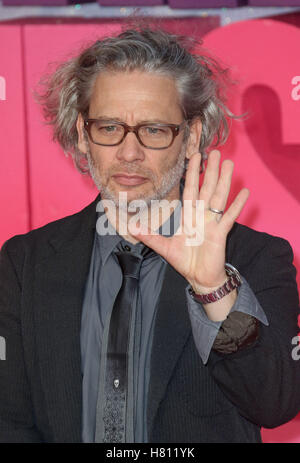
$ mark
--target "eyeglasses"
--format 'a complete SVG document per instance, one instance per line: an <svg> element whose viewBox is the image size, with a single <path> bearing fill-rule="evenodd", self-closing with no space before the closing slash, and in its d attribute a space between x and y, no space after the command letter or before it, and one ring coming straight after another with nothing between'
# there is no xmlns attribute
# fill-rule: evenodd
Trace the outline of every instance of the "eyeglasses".
<svg viewBox="0 0 300 463"><path fill-rule="evenodd" d="M111 120L91 119L86 119L84 122L84 126L92 142L98 145L105 146L115 146L121 144L129 132L133 132L142 146L146 148L157 150L165 149L171 146L175 138L184 127L188 121L184 120L181 124L145 123L139 124L135 126L130 126L123 122L119 122Z"/></svg>

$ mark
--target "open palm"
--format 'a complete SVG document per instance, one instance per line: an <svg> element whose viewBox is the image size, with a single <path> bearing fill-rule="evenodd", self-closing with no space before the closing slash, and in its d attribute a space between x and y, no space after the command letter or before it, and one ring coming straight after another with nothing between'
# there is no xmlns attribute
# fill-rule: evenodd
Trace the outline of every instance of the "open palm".
<svg viewBox="0 0 300 463"><path fill-rule="evenodd" d="M214 209L224 211L230 190L233 167L233 162L229 160L224 160L219 173L220 157L220 152L214 149L209 155L203 182L199 192L199 174L201 157L199 153L194 154L190 159L187 171L181 211L181 225L176 234L168 238L154 233L134 233L135 237L158 253L188 281L196 292L201 293L203 289L216 288L226 281L225 263L225 256L226 238L235 221L242 210L249 196L249 190L245 188L240 191L230 206L223 215L210 211ZM203 200L204 207L202 221L199 218L199 209L197 205L197 200Z"/></svg>

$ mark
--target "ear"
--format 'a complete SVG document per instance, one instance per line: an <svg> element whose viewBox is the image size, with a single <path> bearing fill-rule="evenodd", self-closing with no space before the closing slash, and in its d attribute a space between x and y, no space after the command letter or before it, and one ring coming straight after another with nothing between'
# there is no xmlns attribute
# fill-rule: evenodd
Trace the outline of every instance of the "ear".
<svg viewBox="0 0 300 463"><path fill-rule="evenodd" d="M79 114L76 122L76 126L78 135L78 148L82 153L86 154L88 150L87 143L86 139L84 135L84 121L82 116L80 112Z"/></svg>
<svg viewBox="0 0 300 463"><path fill-rule="evenodd" d="M201 120L197 117L192 123L190 127L190 132L189 137L187 142L186 157L188 160L194 154L199 151L199 147L201 138L202 130L202 124Z"/></svg>

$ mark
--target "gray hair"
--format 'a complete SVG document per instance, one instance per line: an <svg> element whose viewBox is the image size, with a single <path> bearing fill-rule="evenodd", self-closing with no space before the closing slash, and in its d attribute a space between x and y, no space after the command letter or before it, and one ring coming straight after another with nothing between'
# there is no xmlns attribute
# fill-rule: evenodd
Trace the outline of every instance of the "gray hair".
<svg viewBox="0 0 300 463"><path fill-rule="evenodd" d="M223 68L216 60L204 53L203 49L198 49L193 53L192 48L200 44L192 39L171 34L164 31L146 28L142 29L129 29L116 36L98 40L75 57L59 65L54 73L45 77L41 82L46 90L39 92L37 98L42 105L45 118L53 127L53 139L58 141L65 152L71 154L77 167L81 173L89 172L86 155L78 149L78 136L75 123L80 112L85 119L88 115L91 95L95 81L100 72L107 71L130 71L137 70L164 75L173 78L178 89L181 108L186 119L190 121L200 118L202 125L202 132L199 149L205 159L207 149L224 143L228 137L229 127L228 121L236 116L226 106L225 91L229 84L228 69Z"/></svg>

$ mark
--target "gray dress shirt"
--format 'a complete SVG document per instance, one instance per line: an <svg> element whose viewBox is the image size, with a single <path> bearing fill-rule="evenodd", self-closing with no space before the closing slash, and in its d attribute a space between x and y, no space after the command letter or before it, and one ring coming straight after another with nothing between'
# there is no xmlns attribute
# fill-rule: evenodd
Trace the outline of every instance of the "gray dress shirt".
<svg viewBox="0 0 300 463"><path fill-rule="evenodd" d="M82 315L81 330L81 350L83 383L82 384L82 438L83 442L95 442L96 415L99 381L102 340L104 331L107 326L115 298L121 286L122 278L122 273L113 251L125 245L129 246L132 251L139 253L142 246L141 242L135 245L125 241L119 234L108 234L101 237L96 231L89 273L86 284ZM143 261L140 276L140 297L138 306L140 335L138 354L134 358L132 395L129 399L134 411L133 422L133 442L147 442L147 434L146 417L148 388L150 377L150 361L156 310L166 265L165 259L158 255ZM202 361L206 363L222 322L214 322L209 320L204 309L201 304L195 301L189 293L190 286L187 284L186 293L187 309L190 317L192 330L196 346ZM236 301L230 312L239 311L254 316L264 324L268 323L264 312L247 282L243 279ZM178 226L180 214L180 206L172 216L174 229ZM165 234L163 229L159 229L161 233ZM107 230L113 231L108 225Z"/></svg>

